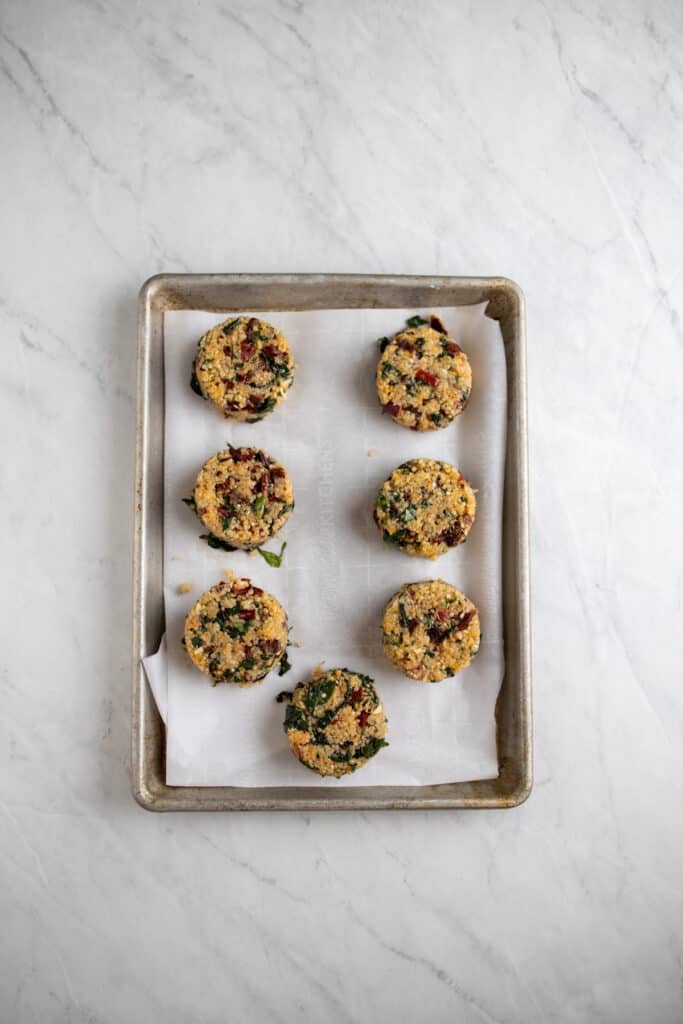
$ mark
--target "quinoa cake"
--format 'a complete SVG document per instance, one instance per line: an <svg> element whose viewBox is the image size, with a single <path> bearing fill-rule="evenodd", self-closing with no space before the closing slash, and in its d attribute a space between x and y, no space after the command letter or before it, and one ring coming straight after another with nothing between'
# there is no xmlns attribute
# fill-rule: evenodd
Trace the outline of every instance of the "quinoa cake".
<svg viewBox="0 0 683 1024"><path fill-rule="evenodd" d="M196 513L210 534L232 547L248 550L255 548L277 534L287 520L294 507L292 483L286 469L261 449L250 447L231 447L213 456L204 463L196 479L192 499Z"/></svg>
<svg viewBox="0 0 683 1024"><path fill-rule="evenodd" d="M407 321L408 327L391 339L381 339L382 353L377 369L376 381L378 396L384 412L390 415L398 423L417 431L433 430L445 427L463 411L471 394L472 374L468 358L438 318L432 314L428 322L417 316Z"/></svg>
<svg viewBox="0 0 683 1024"><path fill-rule="evenodd" d="M379 489L374 509L374 519L384 539L409 554L433 559L455 546L465 541L476 514L476 498L473 490L463 475L452 464L426 458L408 460L393 471Z"/></svg>
<svg viewBox="0 0 683 1024"><path fill-rule="evenodd" d="M261 681L286 652L288 629L286 613L274 596L253 585L249 579L233 577L230 581L221 581L201 596L186 617L183 645L196 666L211 678L213 684L225 682L248 686Z"/></svg>
<svg viewBox="0 0 683 1024"><path fill-rule="evenodd" d="M344 668L337 668L325 671L320 667L312 673L311 679L298 684L293 693L280 693L278 700L286 699L288 703L284 723L284 729L293 752L304 765L322 776L334 776L338 778L361 767L383 747L388 745L385 740L387 723L382 703L371 678Z"/></svg>
<svg viewBox="0 0 683 1024"><path fill-rule="evenodd" d="M383 644L385 653L394 666L410 678L427 682L438 682L457 673L468 666L480 647L480 624L478 610L466 596L453 586L439 579L406 584L391 598L386 607L383 622Z"/></svg>
<svg viewBox="0 0 683 1024"><path fill-rule="evenodd" d="M281 332L266 322L253 317L236 316L228 319L205 333L200 339L193 367L191 386L198 393L218 406L226 418L256 423L283 400L293 381L294 365L287 340Z"/></svg>

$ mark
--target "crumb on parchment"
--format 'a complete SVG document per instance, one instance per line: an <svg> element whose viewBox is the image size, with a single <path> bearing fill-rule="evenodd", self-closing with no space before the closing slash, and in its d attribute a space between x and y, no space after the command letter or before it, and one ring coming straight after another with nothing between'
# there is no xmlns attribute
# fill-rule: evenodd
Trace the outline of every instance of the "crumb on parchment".
<svg viewBox="0 0 683 1024"><path fill-rule="evenodd" d="M178 555L172 555L171 558L171 560L180 560L180 556Z"/></svg>
<svg viewBox="0 0 683 1024"><path fill-rule="evenodd" d="M177 594L186 594L191 592L193 588L191 582L183 582L178 585L177 590Z"/></svg>
<svg viewBox="0 0 683 1024"><path fill-rule="evenodd" d="M370 457L375 457L378 453L379 452L375 449L369 449L367 452L367 456Z"/></svg>
<svg viewBox="0 0 683 1024"><path fill-rule="evenodd" d="M304 646L303 642L299 640L293 642L293 646L297 648L303 648Z"/></svg>

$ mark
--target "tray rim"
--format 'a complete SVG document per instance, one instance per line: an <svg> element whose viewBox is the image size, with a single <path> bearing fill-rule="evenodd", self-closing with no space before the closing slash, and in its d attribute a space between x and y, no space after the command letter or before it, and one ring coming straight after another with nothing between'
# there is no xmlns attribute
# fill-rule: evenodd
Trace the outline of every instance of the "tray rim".
<svg viewBox="0 0 683 1024"><path fill-rule="evenodd" d="M527 800L533 785L529 548L525 300L520 286L506 277L337 274L182 274L164 273L151 276L141 287L138 302L137 399L133 589L131 775L133 797L144 809L157 811L184 810L406 810L511 808ZM514 532L517 589L516 634L508 638L506 618L506 670L497 706L499 769L498 779L427 786L384 786L319 788L303 787L170 787L163 778L163 726L143 671L144 635L147 624L146 561L149 510L148 465L151 410L147 401L155 336L162 337L164 311L172 309L204 309L227 310L247 304L207 300L207 295L219 296L229 289L311 289L324 295L326 286L346 294L343 304L323 300L316 308L342 308L350 303L344 289L357 289L361 298L370 299L383 289L428 290L429 301L394 303L398 305L465 305L488 301L486 314L500 321L507 353L513 357L514 373L508 360L508 384L513 384L514 406L509 401L505 480L507 490L509 471L515 471ZM516 640L514 673L517 701L513 704L512 725L515 754L502 756L499 708L512 666L508 664L508 641ZM437 301L440 291L458 292L459 301ZM384 301L356 301L356 306L393 308ZM189 292L203 296L195 302L187 302ZM277 308L274 303L258 303L265 310ZM293 303L290 308L312 308L310 304ZM508 541L504 522L504 561Z"/></svg>

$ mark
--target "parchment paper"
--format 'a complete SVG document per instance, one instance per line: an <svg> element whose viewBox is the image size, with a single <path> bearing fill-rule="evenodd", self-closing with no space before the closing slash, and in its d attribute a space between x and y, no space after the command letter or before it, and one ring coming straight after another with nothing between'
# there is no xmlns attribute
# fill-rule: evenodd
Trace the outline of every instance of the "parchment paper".
<svg viewBox="0 0 683 1024"><path fill-rule="evenodd" d="M484 306L453 308L256 313L284 330L298 365L295 382L283 404L258 425L234 424L188 388L198 336L225 317L212 313L182 311L165 313L165 599L167 634L158 654L144 663L167 727L166 783L173 785L302 786L432 784L497 776L494 709L503 674L501 595L501 533L506 411L505 355L498 325L484 316ZM288 648L293 670L280 679L275 670L259 685L246 689L230 685L213 686L193 666L180 645L186 613L202 592L223 578L227 567L273 593L285 605L293 639L304 646ZM290 689L323 660L327 667L346 666L373 676L386 707L390 745L360 771L341 780L321 779L298 763L290 752L282 726L285 708L274 701L279 690ZM260 445L289 468L297 507L280 537L265 546L278 551L283 538L288 542L282 568L272 568L258 555L216 552L197 538L204 527L180 499L191 494L196 475L204 460L229 443ZM379 337L397 332L411 315L437 313L470 357L474 388L466 411L446 430L412 433L381 414L374 386ZM440 577L463 589L480 609L483 643L473 665L448 681L430 685L405 678L393 669L380 648L383 605L404 582ZM478 491L478 513L467 542L433 562L408 556L383 543L370 513L379 484L401 461L420 456L443 459L456 465ZM192 593L180 595L177 591L182 582L192 583Z"/></svg>

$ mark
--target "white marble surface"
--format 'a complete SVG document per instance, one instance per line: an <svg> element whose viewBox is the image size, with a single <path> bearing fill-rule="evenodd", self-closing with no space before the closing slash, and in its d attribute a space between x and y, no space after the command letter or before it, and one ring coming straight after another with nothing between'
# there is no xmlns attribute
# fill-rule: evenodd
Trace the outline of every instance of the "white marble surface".
<svg viewBox="0 0 683 1024"><path fill-rule="evenodd" d="M683 181L683 8L679 2L423 2L348 0L220 0L216 3L5 0L0 9L0 88L3 134L0 196L2 375L2 528L0 1020L23 1022L447 1022L673 1022L683 1020L682 609L683 363L681 220ZM505 274L521 282L528 298L537 785L527 805L510 812L331 816L153 816L132 803L128 780L130 591L135 303L141 280L160 270L328 271Z"/></svg>

